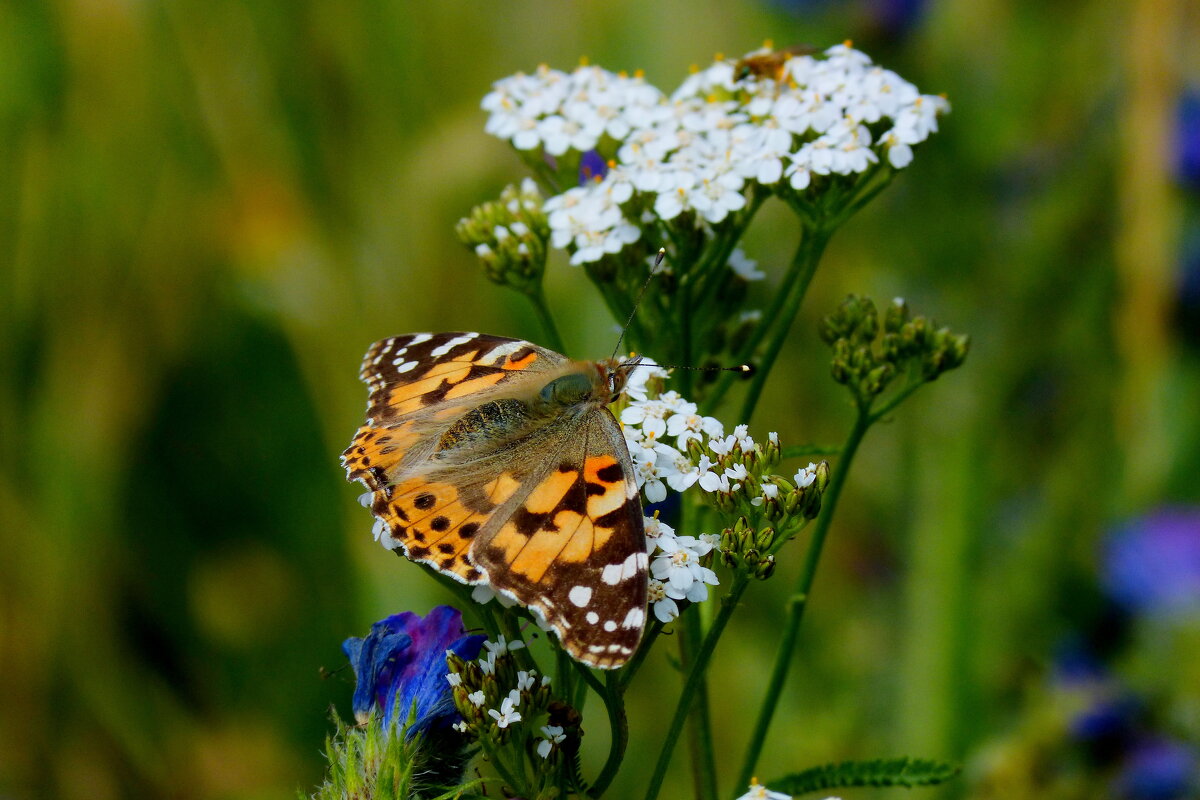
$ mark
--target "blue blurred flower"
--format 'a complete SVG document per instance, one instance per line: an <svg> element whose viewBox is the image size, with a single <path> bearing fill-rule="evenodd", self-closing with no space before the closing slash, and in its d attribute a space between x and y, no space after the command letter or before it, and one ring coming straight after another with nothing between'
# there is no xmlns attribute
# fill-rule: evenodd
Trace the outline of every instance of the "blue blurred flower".
<svg viewBox="0 0 1200 800"><path fill-rule="evenodd" d="M1183 92L1176 108L1176 142L1175 165L1177 176L1181 183L1195 189L1200 189L1200 89L1193 89Z"/></svg>
<svg viewBox="0 0 1200 800"><path fill-rule="evenodd" d="M1169 615L1200 612L1200 508L1177 508L1160 510L1132 521L1116 531L1105 544L1101 577L1102 585L1113 600L1130 612L1153 615Z"/></svg>
<svg viewBox="0 0 1200 800"><path fill-rule="evenodd" d="M1105 666L1078 641L1069 641L1060 647L1055 657L1053 682L1057 688L1076 697L1079 702L1067 723L1071 737L1089 746L1099 748L1101 758L1121 750L1132 735L1139 705L1134 697L1118 683Z"/></svg>
<svg viewBox="0 0 1200 800"><path fill-rule="evenodd" d="M460 611L448 606L437 606L423 618L412 612L397 614L375 623L367 637L346 639L342 648L350 660L357 680L353 701L354 716L362 723L374 709L381 709L385 726L391 724L393 713L397 708L401 723L406 722L415 704L415 721L406 733L408 737L430 729L447 727L458 718L447 679L446 651L450 651L466 660L476 659L486 637L482 635L464 635Z"/></svg>
<svg viewBox="0 0 1200 800"><path fill-rule="evenodd" d="M1117 796L1131 800L1181 800L1194 796L1197 789L1197 754L1185 744L1167 739L1144 739L1130 753L1117 779Z"/></svg>
<svg viewBox="0 0 1200 800"><path fill-rule="evenodd" d="M607 175L609 168L608 164L598 151L593 149L586 152L581 157L579 169L579 184L583 185L594 181Z"/></svg>

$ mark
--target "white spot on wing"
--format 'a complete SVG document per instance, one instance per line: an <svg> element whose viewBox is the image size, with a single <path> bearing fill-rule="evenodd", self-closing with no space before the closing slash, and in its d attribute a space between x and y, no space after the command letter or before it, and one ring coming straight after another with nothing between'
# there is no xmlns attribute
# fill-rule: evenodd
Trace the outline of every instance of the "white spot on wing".
<svg viewBox="0 0 1200 800"><path fill-rule="evenodd" d="M615 585L622 580L622 564L609 564L604 567L601 574L601 579L603 583L610 585Z"/></svg>
<svg viewBox="0 0 1200 800"><path fill-rule="evenodd" d="M578 585L570 590L568 597L571 603L580 608L587 606L591 599L592 593L592 589L586 586Z"/></svg>
<svg viewBox="0 0 1200 800"><path fill-rule="evenodd" d="M599 620L599 616L596 612L592 611L587 613L586 619L589 624L595 625Z"/></svg>
<svg viewBox="0 0 1200 800"><path fill-rule="evenodd" d="M470 341L479 335L473 332L453 338L431 351L432 357L440 357L448 353L455 348Z"/></svg>
<svg viewBox="0 0 1200 800"><path fill-rule="evenodd" d="M622 627L627 628L640 628L644 625L645 615L643 608L634 608L630 609L622 623Z"/></svg>
<svg viewBox="0 0 1200 800"><path fill-rule="evenodd" d="M617 623L611 620L609 620L604 623L603 628L606 632L611 632L617 630Z"/></svg>
<svg viewBox="0 0 1200 800"><path fill-rule="evenodd" d="M407 346L417 345L428 341L433 338L433 335L429 333L419 333L413 335Z"/></svg>
<svg viewBox="0 0 1200 800"><path fill-rule="evenodd" d="M514 341L499 345L491 350L481 359L482 363L492 365L496 364L524 347L525 343L521 341Z"/></svg>
<svg viewBox="0 0 1200 800"><path fill-rule="evenodd" d="M410 361L400 364L397 368L397 372L401 373L405 373L411 370L417 366L418 362L414 360L415 361Z"/></svg>

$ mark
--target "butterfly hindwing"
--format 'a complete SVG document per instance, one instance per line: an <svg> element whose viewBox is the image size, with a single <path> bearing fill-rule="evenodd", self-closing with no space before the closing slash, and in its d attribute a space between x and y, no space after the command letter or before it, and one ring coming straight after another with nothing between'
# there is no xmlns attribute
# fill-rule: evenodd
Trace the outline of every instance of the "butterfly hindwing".
<svg viewBox="0 0 1200 800"><path fill-rule="evenodd" d="M647 555L642 516L632 465L618 424L607 409L598 409L577 432L560 428L537 448L543 452L546 468L507 519L498 514L491 527L483 532L472 551L472 559L488 574L490 585L538 613L556 632L571 656L598 667L622 665L635 651L644 627L647 589Z"/></svg>

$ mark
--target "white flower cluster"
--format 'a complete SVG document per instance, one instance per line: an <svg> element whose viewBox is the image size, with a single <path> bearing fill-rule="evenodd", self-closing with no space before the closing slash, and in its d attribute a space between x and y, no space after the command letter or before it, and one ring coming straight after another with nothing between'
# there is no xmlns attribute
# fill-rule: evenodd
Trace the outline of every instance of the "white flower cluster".
<svg viewBox="0 0 1200 800"><path fill-rule="evenodd" d="M551 680L549 676L542 676L538 682L536 670L525 671L516 672L517 687L513 689L502 699L499 708L489 708L487 713L499 728L504 728L523 719L519 709L524 693L532 692L537 686L547 686ZM496 658L526 647L525 642L518 640L508 642L501 634L495 642L486 641L483 646L488 652L477 660L480 670L485 675L496 675ZM478 708L482 708L487 701L484 691L480 689L467 695L468 701ZM460 674L451 672L444 675L451 687L462 686L462 678ZM468 731L467 721L461 721L451 726L463 733Z"/></svg>
<svg viewBox="0 0 1200 800"><path fill-rule="evenodd" d="M737 446L744 452L752 451L756 445L745 424L736 426L732 434L726 435L722 422L712 417L699 415L697 406L672 390L655 394L648 388L653 380L667 377L666 371L646 359L637 370L633 370L625 390L631 400L620 416L625 438L635 470L635 477L648 502L657 503L666 499L668 487L679 493L697 484L705 492L735 493L741 490L748 470L738 462L723 468L705 453L694 459L689 455L688 442L695 440L718 457L732 453ZM777 442L777 435L773 432L768 435L771 442Z"/></svg>
<svg viewBox="0 0 1200 800"><path fill-rule="evenodd" d="M738 62L722 59L690 76L669 99L638 76L630 78L590 66L566 73L542 66L532 75L518 74L497 82L481 104L490 115L485 129L522 150L542 149L549 156L597 149L610 165L606 174L546 201L554 247L571 249L573 265L596 261L637 240L646 207L664 223L689 210L704 223L714 225L746 206L753 185L806 191L815 176L862 174L883 157L896 169L911 163L913 147L937 130L937 116L950 110L945 98L923 94L897 74L873 64L868 56L846 44L831 47L822 56L795 55L780 61L777 79L738 69ZM629 203L638 194L645 202ZM746 57L765 56L760 50Z"/></svg>
<svg viewBox="0 0 1200 800"><path fill-rule="evenodd" d="M676 618L680 612L677 601L685 599L693 603L708 599L708 585L719 585L715 572L701 564L701 559L719 545L720 537L714 534L703 534L699 537L677 536L672 528L656 518L645 517L646 537L652 546L650 601L656 617L665 624Z"/></svg>

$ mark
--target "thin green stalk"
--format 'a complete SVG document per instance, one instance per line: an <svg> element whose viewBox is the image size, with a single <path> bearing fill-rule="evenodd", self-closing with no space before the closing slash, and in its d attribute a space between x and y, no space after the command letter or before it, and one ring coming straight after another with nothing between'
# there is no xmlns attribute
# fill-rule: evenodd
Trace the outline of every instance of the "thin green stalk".
<svg viewBox="0 0 1200 800"><path fill-rule="evenodd" d="M823 496L822 509L807 550L802 571L788 607L788 614L772 672L746 753L737 786L747 786L753 775L793 659L799 628L808 600L825 540L837 507L838 501L857 450L874 419L867 408L860 404L854 425L842 449L842 456Z"/></svg>
<svg viewBox="0 0 1200 800"><path fill-rule="evenodd" d="M688 740L695 797L699 800L716 800L717 790L716 761L712 733L708 687L706 678L702 677L698 686L689 720ZM683 669L689 669L702 643L702 620L699 614L700 606L688 610L683 616L683 630L679 640L680 656Z"/></svg>
<svg viewBox="0 0 1200 800"><path fill-rule="evenodd" d="M521 778L519 782L511 769L510 765L506 764L501 757L505 749L504 747L493 747L481 741L481 745L485 751L492 765L503 781L509 785L515 792L522 792L525 788L524 778L525 778L523 765L518 765Z"/></svg>
<svg viewBox="0 0 1200 800"><path fill-rule="evenodd" d="M620 678L623 688L629 685L651 651L654 642L661 633L663 626L657 619L651 619L643 637L642 641L633 657L620 671Z"/></svg>
<svg viewBox="0 0 1200 800"><path fill-rule="evenodd" d="M753 330L736 357L739 362L748 362L775 320L779 320L795 285L802 275L805 265L804 254L809 233L807 227L788 270L768 309L764 313L762 323ZM704 401L702 414L711 414L719 406L725 395L739 377L735 372L725 372L719 380L710 396Z"/></svg>
<svg viewBox="0 0 1200 800"><path fill-rule="evenodd" d="M589 797L598 798L603 794L616 776L627 748L629 737L628 719L624 704L622 683L618 675L612 671L608 671L605 676L605 684L599 687L598 692L604 701L608 714L611 738L609 755L599 775L588 791Z"/></svg>
<svg viewBox="0 0 1200 800"><path fill-rule="evenodd" d="M645 800L656 800L664 780L674 747L680 737L696 693L702 682L710 659L721 636L749 583L750 579L742 572L735 575L728 594L722 599L721 607L690 667L689 673L676 707L645 796Z"/></svg>
<svg viewBox="0 0 1200 800"><path fill-rule="evenodd" d="M526 294L531 302L545 334L545 340L548 347L560 353L565 350L564 345L546 301L542 287L540 282Z"/></svg>
<svg viewBox="0 0 1200 800"><path fill-rule="evenodd" d="M793 260L793 265L800 265L793 286L789 288L789 295L783 314L777 319L772 320L774 329L766 350L760 361L743 405L738 421L749 423L774 362L782 348L795 317L799 310L828 241L832 228L815 227L807 229Z"/></svg>

